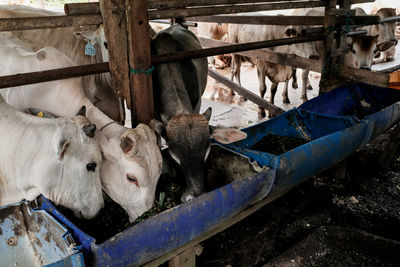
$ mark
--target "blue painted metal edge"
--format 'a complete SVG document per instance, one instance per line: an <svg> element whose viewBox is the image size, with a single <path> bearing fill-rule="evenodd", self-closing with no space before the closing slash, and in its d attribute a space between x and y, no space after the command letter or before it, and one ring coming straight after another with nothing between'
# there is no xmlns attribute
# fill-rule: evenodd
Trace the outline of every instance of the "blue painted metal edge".
<svg viewBox="0 0 400 267"><path fill-rule="evenodd" d="M84 258L82 253L77 253L66 258L51 264L45 265L43 267L85 267Z"/></svg>
<svg viewBox="0 0 400 267"><path fill-rule="evenodd" d="M82 247L82 251L86 262L91 262L92 252L91 253L92 248L95 244L95 239L88 235L83 232L71 222L60 212L42 195L38 198L41 204L41 209L45 210L54 217L65 226L72 235L75 241L80 243Z"/></svg>
<svg viewBox="0 0 400 267"><path fill-rule="evenodd" d="M112 238L94 248L94 263L98 266L124 266L128 264L131 266L139 266L184 245L217 226L240 212L253 203L258 201L270 191L275 180L275 168L271 170L240 181L233 182L227 185L200 196L189 202L163 212L140 223L116 235Z"/></svg>

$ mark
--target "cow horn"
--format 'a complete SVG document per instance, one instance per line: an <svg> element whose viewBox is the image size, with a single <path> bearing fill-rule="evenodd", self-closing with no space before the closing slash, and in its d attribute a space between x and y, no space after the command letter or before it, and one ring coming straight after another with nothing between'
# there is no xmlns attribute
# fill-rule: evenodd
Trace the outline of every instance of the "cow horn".
<svg viewBox="0 0 400 267"><path fill-rule="evenodd" d="M120 146L122 150L124 153L128 153L132 148L134 144L133 140L128 137L122 137L121 140Z"/></svg>
<svg viewBox="0 0 400 267"><path fill-rule="evenodd" d="M84 106L83 105L77 113L76 116L81 115L82 116L86 116L86 107Z"/></svg>
<svg viewBox="0 0 400 267"><path fill-rule="evenodd" d="M87 136L93 138L95 135L96 125L92 124L88 124L90 125L85 125L83 126L83 130L86 135Z"/></svg>

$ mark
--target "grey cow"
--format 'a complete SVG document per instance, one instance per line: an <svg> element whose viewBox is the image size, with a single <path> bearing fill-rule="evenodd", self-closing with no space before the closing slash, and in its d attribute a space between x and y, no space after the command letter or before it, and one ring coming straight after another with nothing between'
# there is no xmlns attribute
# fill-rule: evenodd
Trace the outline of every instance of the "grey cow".
<svg viewBox="0 0 400 267"><path fill-rule="evenodd" d="M204 192L204 184L206 173L206 162L211 146L210 135L220 142L227 143L245 138L246 134L238 130L210 127L209 122L211 115L211 107L205 113L199 114L201 103L201 97L205 89L207 81L208 66L206 58L201 58L161 64L156 67L153 75L154 97L155 114L157 119L156 126L157 130L167 142L169 154L177 162L181 169L186 183L186 187L182 196L182 201L188 201ZM157 34L152 41L152 54L168 54L180 51L200 49L202 48L196 36L191 32L177 23Z"/></svg>

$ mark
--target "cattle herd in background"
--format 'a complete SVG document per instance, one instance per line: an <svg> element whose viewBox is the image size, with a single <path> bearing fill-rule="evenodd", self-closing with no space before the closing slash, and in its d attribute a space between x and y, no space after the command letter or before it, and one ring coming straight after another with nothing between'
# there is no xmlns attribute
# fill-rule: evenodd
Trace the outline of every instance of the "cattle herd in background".
<svg viewBox="0 0 400 267"><path fill-rule="evenodd" d="M41 193L57 204L71 208L78 217L93 218L103 206L102 190L125 209L131 222L153 206L156 186L162 170L162 158L159 146L161 137L167 142L169 154L181 170L185 180L184 190L181 201L188 201L204 192L206 169L205 162L210 151L210 136L222 143L234 142L247 136L237 129L210 126L211 108L199 115L202 96L206 87L208 66L205 58L158 65L153 74L155 119L150 126L140 123L134 130L121 125L125 118L123 101L116 96L111 86L109 73L24 86L1 90L0 103L1 150L0 157L0 204L5 205L24 199L33 200ZM107 61L108 55L103 26L94 31L75 31L69 28L0 33L0 76L24 72L30 72ZM345 64L358 68L371 68L372 63L392 59L395 51L395 23L367 27L368 35L349 39L350 54L346 55ZM299 36L304 26L223 25L200 23L197 35L237 43L260 41L288 37ZM230 62L226 55L208 59L212 67L223 68L231 62L231 77L240 83L240 68L242 60L247 60L256 66L261 97L266 93L265 75L271 80L271 102L273 103L278 83L285 82L283 101L289 103L287 92L289 79L295 78L294 68L249 58L244 58L233 54ZM156 34L152 40L152 54L162 54L201 48L200 42L192 32L179 25L174 25ZM55 12L21 6L0 6L0 18L49 16L60 15ZM318 42L276 47L273 51L308 57L318 57L322 46ZM39 118L23 113L30 108L46 111L59 118ZM321 8L309 11L297 10L295 15L323 15ZM306 90L308 71L303 72L302 100L307 101ZM394 15L394 9L385 8L375 13L383 18ZM95 55L84 55L85 47L89 43L97 49ZM266 116L265 111L260 107L259 117ZM229 101L233 102L234 95L231 91Z"/></svg>

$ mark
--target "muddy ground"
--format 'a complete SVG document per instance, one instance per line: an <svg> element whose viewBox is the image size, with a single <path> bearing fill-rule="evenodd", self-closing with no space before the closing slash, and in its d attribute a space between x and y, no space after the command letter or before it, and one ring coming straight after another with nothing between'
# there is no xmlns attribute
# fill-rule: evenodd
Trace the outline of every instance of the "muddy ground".
<svg viewBox="0 0 400 267"><path fill-rule="evenodd" d="M400 189L400 149L384 168L378 166L377 159L388 139L388 132L380 136L360 151L348 158L345 178L340 179L334 178L337 168L333 168L312 178L242 221L202 243L203 253L197 257L197 266L340 266L400 266Z"/></svg>

